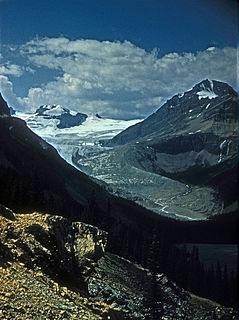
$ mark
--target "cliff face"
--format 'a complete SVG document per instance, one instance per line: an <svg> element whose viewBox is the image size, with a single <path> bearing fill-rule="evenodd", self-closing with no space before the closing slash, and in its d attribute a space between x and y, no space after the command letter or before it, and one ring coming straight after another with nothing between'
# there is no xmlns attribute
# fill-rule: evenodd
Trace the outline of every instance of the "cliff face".
<svg viewBox="0 0 239 320"><path fill-rule="evenodd" d="M10 209L0 206L0 213L1 232L0 237L0 278L1 282L0 295L0 319L45 319L49 318L58 319L108 319L121 320L132 319L136 320L159 319L221 319L225 317L229 319L236 319L237 314L230 308L225 308L209 300L203 299L184 291L168 280L164 274L153 274L146 269L134 264L127 260L106 251L107 233L93 226L83 223L70 221L62 217L36 213L22 215L13 213Z"/></svg>

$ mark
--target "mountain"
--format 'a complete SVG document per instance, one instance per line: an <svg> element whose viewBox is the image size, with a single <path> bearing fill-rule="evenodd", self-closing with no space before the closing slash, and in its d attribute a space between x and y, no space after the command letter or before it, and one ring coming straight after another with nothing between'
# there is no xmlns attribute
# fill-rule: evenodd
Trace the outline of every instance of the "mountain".
<svg viewBox="0 0 239 320"><path fill-rule="evenodd" d="M96 150L100 151L105 149L99 144L99 140L107 138L109 139L128 127L138 122L140 120L134 120L130 121L107 119L103 118L97 114L86 115L81 113L77 113L61 106L54 106L46 105L38 108L34 114L18 112L17 111L16 116L26 121L28 127L39 136L56 148L59 154L67 161L72 164L72 157L74 153L85 154Z"/></svg>
<svg viewBox="0 0 239 320"><path fill-rule="evenodd" d="M75 112L63 107L60 105L52 105L54 106L48 105L41 105L36 111L36 116L47 120L52 119L56 119L56 127L60 129L72 127L80 125L86 120L87 116L86 114L80 113Z"/></svg>
<svg viewBox="0 0 239 320"><path fill-rule="evenodd" d="M220 243L235 242L235 219L227 216L218 220L213 219L209 222L192 224L161 217L127 200L113 196L85 175L70 165L60 157L54 148L31 131L23 120L9 116L5 101L1 97L0 102L0 186L0 219L2 230L0 235L1 295L1 313L4 319L20 318L54 317L64 318L72 314L80 318L105 319L109 317L118 320L135 319L139 320L152 319L163 315L170 319L182 317L189 319L219 319L225 314L231 319L236 316L233 310L224 308L208 300L202 303L202 298L186 292L173 283L178 281L182 287L209 298L216 299L221 303L229 303L228 296L222 295L224 288L220 283L216 296L207 291L207 286L194 284L198 283L204 284L208 278L215 284L216 278L204 269L198 256L174 245L183 241L212 241ZM191 281L178 275L185 275L185 270ZM232 283L227 282L228 288L232 290ZM166 273L174 282L168 279Z"/></svg>
<svg viewBox="0 0 239 320"><path fill-rule="evenodd" d="M237 94L228 84L214 80L205 80L195 85L196 86L184 93L175 95L164 104L154 113L142 122L134 126L127 129L112 139L109 144L112 146L119 145L138 140L147 136L150 138L165 138L185 135L183 134L191 135L198 132L213 133L223 136L232 134L235 129L233 122L237 120Z"/></svg>
<svg viewBox="0 0 239 320"><path fill-rule="evenodd" d="M170 99L145 120L130 127L117 135L111 140L101 142L111 150L84 156L75 154L73 161L75 165L85 172L106 182L114 193L136 201L142 205L156 212L169 216L187 219L203 219L226 211L229 206L236 207L237 195L237 175L238 149L237 142L238 136L237 93L228 84L217 81L204 80L185 93L176 95ZM222 186L220 177L228 174L231 178L227 180L227 185ZM225 194L225 190L233 190Z"/></svg>

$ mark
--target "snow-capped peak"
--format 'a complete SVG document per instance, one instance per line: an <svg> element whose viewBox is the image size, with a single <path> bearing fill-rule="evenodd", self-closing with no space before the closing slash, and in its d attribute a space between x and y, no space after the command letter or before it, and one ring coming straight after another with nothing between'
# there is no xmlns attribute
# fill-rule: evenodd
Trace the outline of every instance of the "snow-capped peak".
<svg viewBox="0 0 239 320"><path fill-rule="evenodd" d="M38 115L42 115L57 116L67 113L70 113L70 110L60 105L42 105L37 109L35 113Z"/></svg>

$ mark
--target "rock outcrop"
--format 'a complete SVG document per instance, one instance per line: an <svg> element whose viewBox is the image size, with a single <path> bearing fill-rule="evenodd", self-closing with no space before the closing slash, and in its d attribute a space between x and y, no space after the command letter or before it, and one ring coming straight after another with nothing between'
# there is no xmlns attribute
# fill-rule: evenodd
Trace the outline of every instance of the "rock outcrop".
<svg viewBox="0 0 239 320"><path fill-rule="evenodd" d="M106 233L90 225L70 221L62 217L36 213L28 214L14 214L11 210L11 215L7 214L10 210L1 205L0 212L0 223L1 227L0 242L0 278L1 282L0 297L0 319L76 319L106 319L110 312L113 312L115 308L103 302L89 302L84 284L87 279L87 275L93 271L94 265L103 254L106 244Z"/></svg>
<svg viewBox="0 0 239 320"><path fill-rule="evenodd" d="M103 255L107 241L107 233L93 226L78 222L74 222L66 218L47 214L43 215L38 213L27 214L21 215L15 214L9 209L0 205L2 225L6 225L6 230L10 230L10 237L19 238L23 252L19 249L19 242L10 244L11 252L14 253L14 260L26 263L32 267L39 266L45 270L50 272L55 269L62 273L72 276L77 275L86 275L88 270L90 270L92 265ZM6 243L7 238L3 241Z"/></svg>
<svg viewBox="0 0 239 320"><path fill-rule="evenodd" d="M93 226L78 222L70 221L62 217L36 213L26 214L15 214L11 211L11 216L6 217L6 211L10 210L2 206L0 210L0 222L1 226L0 243L0 278L1 282L0 295L0 319L87 319L138 320L157 319L166 319L170 320L179 319L197 320L202 319L236 319L237 313L230 308L225 308L214 302L196 296L179 288L163 274L153 274L148 270L127 260L106 251L107 233Z"/></svg>

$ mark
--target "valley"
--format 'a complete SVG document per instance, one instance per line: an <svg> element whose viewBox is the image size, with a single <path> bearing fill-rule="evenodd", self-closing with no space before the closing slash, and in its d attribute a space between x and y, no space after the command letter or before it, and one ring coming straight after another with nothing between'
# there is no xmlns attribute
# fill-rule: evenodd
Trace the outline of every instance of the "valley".
<svg viewBox="0 0 239 320"><path fill-rule="evenodd" d="M170 99L153 114L143 121L139 120L126 121L122 120L103 119L99 115L81 116L80 121L71 123L68 118L70 113L73 119L76 115L73 112L59 106L42 106L33 114L15 114L27 122L28 126L45 140L54 146L63 158L80 170L95 179L111 193L136 202L140 205L161 215L177 219L188 220L203 220L227 211L229 207L236 204L236 199L228 200L222 196L218 187L211 182L215 178L236 167L237 161L237 109L236 94L232 88L226 84L218 81L204 80L185 93L176 95ZM64 120L65 128L58 124L67 116L68 121ZM235 184L235 177L231 176L231 185Z"/></svg>
<svg viewBox="0 0 239 320"><path fill-rule="evenodd" d="M93 118L94 123L99 123L98 137L93 143L92 123L89 130L84 128L87 118L78 126L58 128L60 115L25 115L25 121L10 115L5 101L1 98L0 137L0 186L3 191L0 196L0 210L2 230L0 241L0 254L3 270L7 270L9 283L13 282L12 275L18 269L16 277L19 284L24 282L19 272L26 273L27 283L33 283L34 292L28 298L34 300L37 295L38 275L40 271L45 282L43 293L50 290L47 304L53 304L58 294L65 296L58 306L64 305L66 316L91 314L92 319L104 319L108 317L118 320L129 319L148 319L153 315L161 317L193 319L219 319L224 315L234 320L237 314L230 306L236 306L237 289L236 285L237 273L228 278L226 272L218 278L212 271L214 261L199 258L198 250L178 246L179 244L192 243L202 248L203 244L236 244L238 222L235 192L226 192L229 183L235 191L235 178L227 173L235 173L236 148L234 131L230 134L230 128L236 124L233 118L226 136L211 135L206 132L173 136L168 139L147 136L134 142L112 146L114 138L102 141L102 137L113 134L112 120L108 121L109 126L102 129L99 116ZM7 282L4 291L3 315L9 309L15 315L15 300L10 304ZM27 125L28 121L37 130L47 132L47 142L31 131ZM65 142L65 158L72 159L76 169L59 156L60 148ZM78 136L71 146L70 141L79 127L84 129L79 143ZM19 300L25 313L40 315L30 308L27 312L23 300ZM67 301L70 296L79 301L73 306ZM51 138L58 147L58 151L48 143ZM204 298L217 300L216 304L210 301L205 304ZM69 279L69 271L75 282L74 287ZM53 272L53 265L59 265L57 272ZM173 305L179 305L178 309L172 313ZM127 130L144 123L138 122ZM169 163L168 170L162 165ZM19 230L18 224L26 226ZM55 293L53 288L61 286ZM48 111L56 108L47 106ZM231 261L227 263L231 271ZM67 129L69 134L64 141ZM208 253L214 249L208 247Z"/></svg>
<svg viewBox="0 0 239 320"><path fill-rule="evenodd" d="M189 1L148 0L116 1L0 0L0 320L239 320L239 179L238 49L238 4L236 0L220 1L213 0Z"/></svg>

